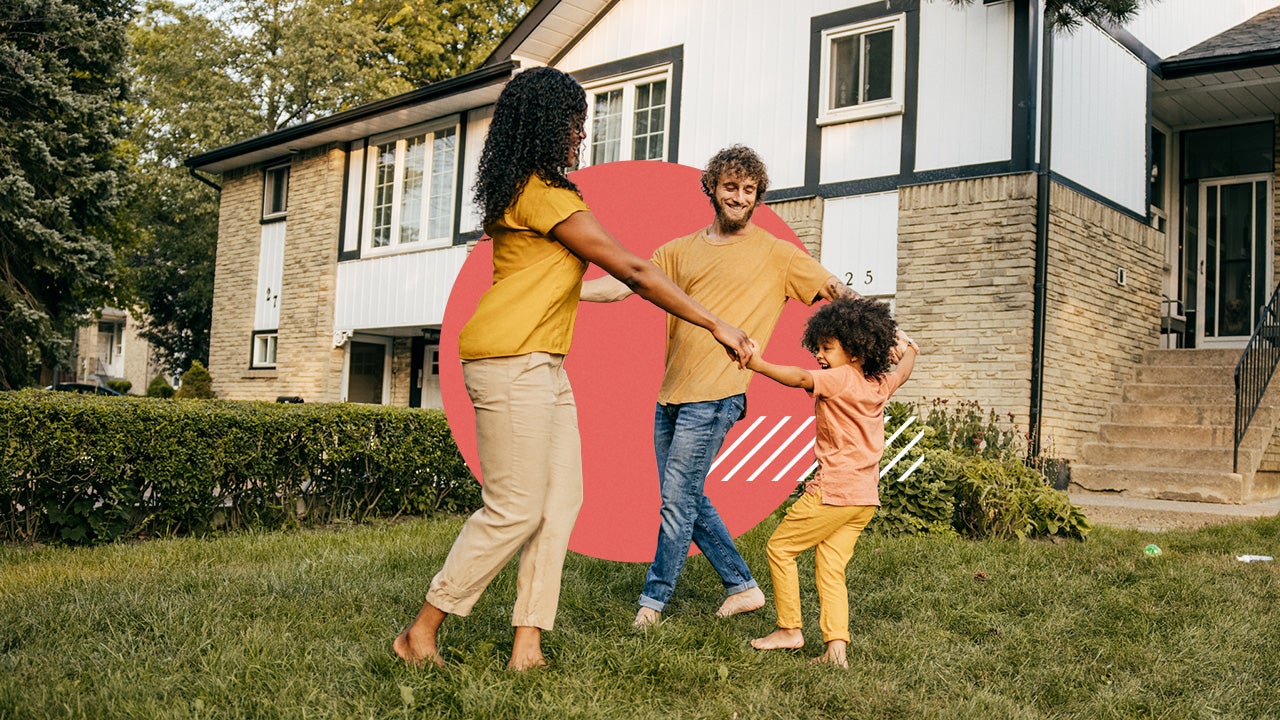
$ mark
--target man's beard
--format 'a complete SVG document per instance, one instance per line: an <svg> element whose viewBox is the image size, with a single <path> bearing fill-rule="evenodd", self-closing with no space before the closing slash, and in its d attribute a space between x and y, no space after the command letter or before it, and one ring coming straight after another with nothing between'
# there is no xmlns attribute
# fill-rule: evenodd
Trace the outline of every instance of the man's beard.
<svg viewBox="0 0 1280 720"><path fill-rule="evenodd" d="M725 214L723 205L717 200L713 199L713 204L715 208L717 223L721 231L732 234L737 232L744 228L749 222L758 204L750 207L741 219L734 219L729 217Z"/></svg>

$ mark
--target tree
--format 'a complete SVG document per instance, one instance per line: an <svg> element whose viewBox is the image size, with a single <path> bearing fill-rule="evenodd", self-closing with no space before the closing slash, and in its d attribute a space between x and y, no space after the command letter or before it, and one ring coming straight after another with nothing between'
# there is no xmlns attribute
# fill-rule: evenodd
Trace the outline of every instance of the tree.
<svg viewBox="0 0 1280 720"><path fill-rule="evenodd" d="M136 157L132 175L136 190L128 204L138 243L127 258L125 275L145 318L142 332L171 372L180 373L195 359L207 361L218 209L216 191L189 178L181 164L188 156L302 122L474 69L527 9L526 3L509 0L244 0L182 4L169 0L153 0L146 5L131 32L134 103L128 108Z"/></svg>
<svg viewBox="0 0 1280 720"><path fill-rule="evenodd" d="M1155 0L1044 0L1044 10L1047 23L1051 26L1067 32L1073 30L1084 20L1100 23L1113 23L1121 25L1132 19L1144 1L1150 2ZM954 4L963 5L971 4L974 0L948 0Z"/></svg>
<svg viewBox="0 0 1280 720"><path fill-rule="evenodd" d="M118 145L124 131L119 119L124 98L125 32L131 15L128 0L21 0L0 5L0 318L0 389L30 385L39 366L66 364L73 331L88 313L112 300L114 251L126 236L117 218L124 164Z"/></svg>

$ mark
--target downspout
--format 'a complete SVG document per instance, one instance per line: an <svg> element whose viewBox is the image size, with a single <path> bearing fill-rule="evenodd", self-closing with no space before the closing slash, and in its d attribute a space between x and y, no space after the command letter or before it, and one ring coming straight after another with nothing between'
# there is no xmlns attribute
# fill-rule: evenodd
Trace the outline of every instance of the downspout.
<svg viewBox="0 0 1280 720"><path fill-rule="evenodd" d="M1037 458L1041 452L1041 424L1042 416L1047 300L1048 247L1050 214L1053 69L1053 29L1042 13L1042 52L1040 112L1040 151L1037 178L1033 324L1029 414L1029 434L1027 452L1029 459Z"/></svg>
<svg viewBox="0 0 1280 720"><path fill-rule="evenodd" d="M188 171L189 175L212 188L220 194L222 187L209 179L197 173L194 167L188 165Z"/></svg>

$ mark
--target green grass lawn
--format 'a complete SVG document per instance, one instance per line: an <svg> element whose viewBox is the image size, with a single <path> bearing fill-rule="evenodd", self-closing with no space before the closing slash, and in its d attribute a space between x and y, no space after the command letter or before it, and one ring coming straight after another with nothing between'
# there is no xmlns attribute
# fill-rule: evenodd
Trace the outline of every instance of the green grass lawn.
<svg viewBox="0 0 1280 720"><path fill-rule="evenodd" d="M663 625L639 635L629 628L645 568L570 555L556 630L544 636L551 669L520 674L506 672L514 566L501 573L469 618L451 618L442 634L446 668L407 669L391 654L390 641L414 615L462 520L446 518L300 532L154 541L86 549L0 548L0 718L276 718L488 717L501 718L1263 718L1280 716L1280 563L1238 563L1236 554L1280 555L1280 518L1190 532L1155 534L1098 528L1086 543L1002 542L864 537L849 568L853 631L849 671L806 664L821 648L810 554L801 558L808 646L800 652L755 653L747 641L773 629L773 607L723 621L713 616L722 596L718 581L702 557L691 559ZM763 545L778 515L743 538L739 546L769 591ZM1164 549L1161 557L1145 558L1142 548L1153 541Z"/></svg>

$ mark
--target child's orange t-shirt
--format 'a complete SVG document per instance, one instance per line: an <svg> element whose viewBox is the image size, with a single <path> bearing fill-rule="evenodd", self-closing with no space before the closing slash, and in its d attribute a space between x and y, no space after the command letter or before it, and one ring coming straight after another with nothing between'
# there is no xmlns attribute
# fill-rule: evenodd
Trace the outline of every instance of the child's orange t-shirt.
<svg viewBox="0 0 1280 720"><path fill-rule="evenodd" d="M862 505L878 506L879 463L884 447L884 407L891 395L903 382L903 376L896 371L884 375L878 380L868 380L853 364L812 371L816 427L815 453L819 467L811 486L821 489L822 504L843 506Z"/></svg>

